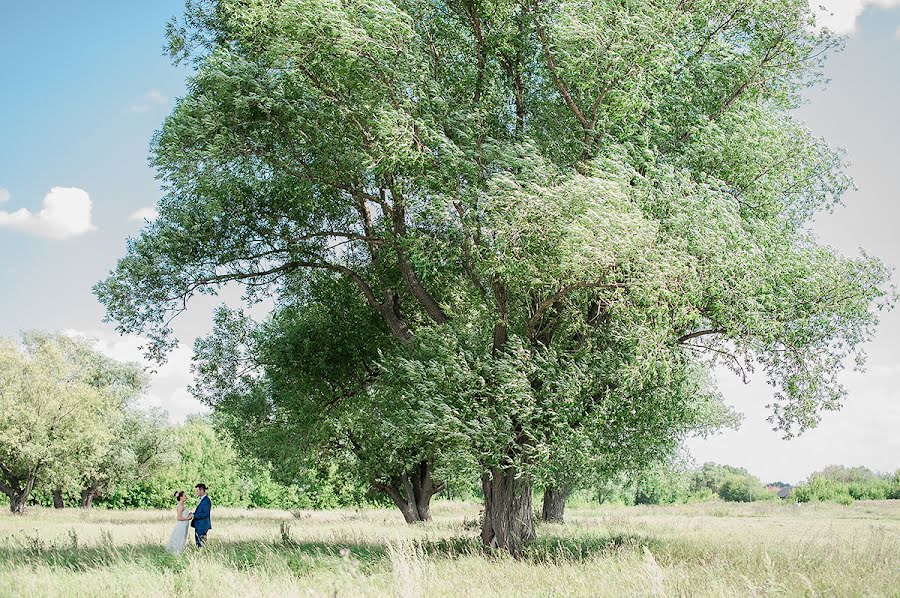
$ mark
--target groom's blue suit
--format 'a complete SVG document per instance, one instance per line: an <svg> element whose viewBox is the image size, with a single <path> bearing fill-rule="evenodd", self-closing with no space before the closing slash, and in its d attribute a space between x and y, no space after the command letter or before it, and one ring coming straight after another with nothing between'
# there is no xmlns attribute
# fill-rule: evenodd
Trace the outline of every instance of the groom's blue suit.
<svg viewBox="0 0 900 598"><path fill-rule="evenodd" d="M194 511L192 520L190 525L195 528L195 540L198 547L202 547L205 542L207 533L211 528L210 514L211 508L211 502L208 496L204 495L201 499L198 505Z"/></svg>

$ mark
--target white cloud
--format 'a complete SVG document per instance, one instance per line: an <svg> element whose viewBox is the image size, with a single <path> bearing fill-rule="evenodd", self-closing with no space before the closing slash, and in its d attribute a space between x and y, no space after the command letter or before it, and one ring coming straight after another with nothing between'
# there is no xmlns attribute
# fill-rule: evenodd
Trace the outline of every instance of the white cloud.
<svg viewBox="0 0 900 598"><path fill-rule="evenodd" d="M0 188L0 203L3 203L9 200L11 196L9 192L9 191L4 188Z"/></svg>
<svg viewBox="0 0 900 598"><path fill-rule="evenodd" d="M855 32L857 19L869 5L886 9L900 7L900 0L810 0L810 4L817 16L818 25L823 26L841 35L851 35Z"/></svg>
<svg viewBox="0 0 900 598"><path fill-rule="evenodd" d="M145 361L142 347L149 343L146 339L137 335L120 335L110 326L102 325L95 328L90 323L80 330L67 330L66 334L81 335L93 339L102 353L116 360L138 362L152 370L150 387L146 396L141 399L140 406L161 408L168 412L171 422L182 422L190 415L210 412L209 408L191 395L187 388L193 383L193 374L190 370L194 339L208 335L212 330L213 312L223 303L234 308L242 307L242 288L235 283L230 283L216 296L199 295L191 301L189 310L172 323L176 337L183 341L168 354L166 364L161 366ZM273 300L268 299L248 309L247 314L258 321L266 317L275 307Z"/></svg>
<svg viewBox="0 0 900 598"><path fill-rule="evenodd" d="M147 112L155 105L161 105L166 104L170 99L157 90L152 89L142 96L140 103L132 105L129 109L133 112Z"/></svg>
<svg viewBox="0 0 900 598"><path fill-rule="evenodd" d="M172 422L182 422L190 415L198 413L208 413L208 408L194 398L187 389L194 379L190 370L192 351L190 346L180 346L169 353L167 363L161 366L149 363L144 357L142 347L147 344L146 339L136 335L121 336L113 332L102 330L79 331L70 329L63 332L67 335L91 339L97 350L110 358L125 362L138 362L150 372L150 382L147 394L139 399L138 406L146 408L159 408L165 410Z"/></svg>
<svg viewBox="0 0 900 598"><path fill-rule="evenodd" d="M158 103L166 103L169 99L157 90L153 89L146 94L146 98L151 101Z"/></svg>
<svg viewBox="0 0 900 598"><path fill-rule="evenodd" d="M0 226L55 240L69 239L96 230L92 222L92 202L87 192L76 187L53 187L44 198L41 211L34 213L24 208L12 212L0 211Z"/></svg>
<svg viewBox="0 0 900 598"><path fill-rule="evenodd" d="M129 220L142 222L146 220L151 222L158 217L158 213L154 206L149 206L147 207L143 207L135 211L129 216Z"/></svg>

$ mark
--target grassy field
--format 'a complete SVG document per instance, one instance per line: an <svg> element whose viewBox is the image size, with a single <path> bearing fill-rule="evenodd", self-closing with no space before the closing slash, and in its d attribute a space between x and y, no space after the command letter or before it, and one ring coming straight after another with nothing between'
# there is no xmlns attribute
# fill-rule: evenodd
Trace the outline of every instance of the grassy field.
<svg viewBox="0 0 900 598"><path fill-rule="evenodd" d="M405 526L398 512L389 510L296 512L214 509L209 546L202 551L190 549L180 558L167 554L162 548L171 529L171 513L151 511L60 511L33 509L26 517L0 515L0 595L26 596L638 596L900 596L900 501L858 502L850 506L776 503L736 504L714 503L660 507L614 507L569 509L567 525L541 525L538 542L523 561L482 554L477 541L478 505L437 502L432 524Z"/></svg>

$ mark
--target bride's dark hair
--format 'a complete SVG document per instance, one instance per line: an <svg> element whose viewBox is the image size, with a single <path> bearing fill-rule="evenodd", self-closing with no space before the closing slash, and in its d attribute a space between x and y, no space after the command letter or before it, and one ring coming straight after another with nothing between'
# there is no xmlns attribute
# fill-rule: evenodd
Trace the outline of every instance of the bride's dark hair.
<svg viewBox="0 0 900 598"><path fill-rule="evenodd" d="M184 491L180 490L174 493L174 498L175 496L176 501L180 500L183 495L184 495Z"/></svg>

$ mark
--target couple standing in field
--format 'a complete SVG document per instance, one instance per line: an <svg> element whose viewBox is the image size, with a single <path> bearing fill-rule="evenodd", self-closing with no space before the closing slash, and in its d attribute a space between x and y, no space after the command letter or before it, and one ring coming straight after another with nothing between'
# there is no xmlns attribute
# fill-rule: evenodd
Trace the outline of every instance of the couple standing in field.
<svg viewBox="0 0 900 598"><path fill-rule="evenodd" d="M200 499L194 511L185 512L186 493L182 490L177 491L173 494L177 502L176 515L176 524L165 549L171 553L180 554L184 549L187 543L189 527L193 527L195 531L195 542L198 548L202 548L206 541L206 536L211 527L210 516L211 502L206 493L206 486L200 482L194 487L195 495Z"/></svg>

